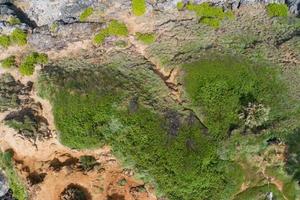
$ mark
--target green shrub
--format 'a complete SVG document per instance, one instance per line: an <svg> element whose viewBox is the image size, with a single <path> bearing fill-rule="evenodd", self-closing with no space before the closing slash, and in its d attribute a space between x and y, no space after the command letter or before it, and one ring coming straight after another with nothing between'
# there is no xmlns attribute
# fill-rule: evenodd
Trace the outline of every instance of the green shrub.
<svg viewBox="0 0 300 200"><path fill-rule="evenodd" d="M9 47L11 43L9 36L4 35L0 35L0 46L1 46L5 48Z"/></svg>
<svg viewBox="0 0 300 200"><path fill-rule="evenodd" d="M267 4L266 10L267 8L267 12L270 17L283 17L288 16L288 6L285 4L280 4L272 3L268 5Z"/></svg>
<svg viewBox="0 0 300 200"><path fill-rule="evenodd" d="M204 23L208 25L216 28L220 26L221 21L226 18L232 19L234 16L232 12L231 11L225 12L224 12L222 8L218 7L211 6L209 3L205 2L206 3L198 4L188 4L187 7L188 10L196 12L196 14L199 18L200 16L200 22Z"/></svg>
<svg viewBox="0 0 300 200"><path fill-rule="evenodd" d="M17 28L17 29L14 30L10 36L10 38L11 42L18 45L23 46L27 44L27 34L22 30Z"/></svg>
<svg viewBox="0 0 300 200"><path fill-rule="evenodd" d="M26 189L24 185L21 181L17 174L13 165L13 159L12 161L13 156L13 152L11 151L7 151L5 152L0 152L0 167L5 173L8 179L9 185L13 193L13 197L16 199L21 200L25 200L29 199L27 197Z"/></svg>
<svg viewBox="0 0 300 200"><path fill-rule="evenodd" d="M89 156L85 155L84 156L80 156L79 160L80 162L80 164L83 170L87 171L91 170L98 164L96 160L93 156Z"/></svg>
<svg viewBox="0 0 300 200"><path fill-rule="evenodd" d="M145 0L132 0L132 8L133 14L137 16L141 16L145 14L146 10L146 4Z"/></svg>
<svg viewBox="0 0 300 200"><path fill-rule="evenodd" d="M212 133L216 134L217 137L225 137L228 130L231 126L243 125L239 115L243 107L248 105L250 103L261 103L266 107L270 108L270 120L273 120L283 114L284 98L283 85L277 77L277 73L271 68L261 66L253 65L245 61L237 61L235 58L227 57L215 58L207 59L185 66L186 73L185 78L184 85L189 97L192 99L192 103L195 107L200 108L205 115L205 123Z"/></svg>
<svg viewBox="0 0 300 200"><path fill-rule="evenodd" d="M177 4L177 8L178 10L182 10L184 7L184 3L182 2L178 2Z"/></svg>
<svg viewBox="0 0 300 200"><path fill-rule="evenodd" d="M8 19L8 23L11 25L16 25L21 23L20 19L16 17L12 16Z"/></svg>
<svg viewBox="0 0 300 200"><path fill-rule="evenodd" d="M86 21L88 17L92 15L94 11L95 10L91 7L86 8L81 14L80 17L80 21Z"/></svg>
<svg viewBox="0 0 300 200"><path fill-rule="evenodd" d="M106 29L101 30L98 34L96 34L93 40L95 44L102 44L104 41L106 37L111 36L128 36L128 30L125 24L116 20L112 20Z"/></svg>
<svg viewBox="0 0 300 200"><path fill-rule="evenodd" d="M28 76L33 74L34 73L35 65L38 64L46 64L48 61L48 56L45 54L41 54L34 52L25 57L25 58L19 67L19 70L22 75Z"/></svg>
<svg viewBox="0 0 300 200"><path fill-rule="evenodd" d="M136 33L137 39L138 40L145 44L149 45L150 44L154 43L156 39L154 34L152 33L138 33L140 32Z"/></svg>
<svg viewBox="0 0 300 200"><path fill-rule="evenodd" d="M10 68L14 66L16 66L15 56L10 56L1 61L1 64L3 68Z"/></svg>

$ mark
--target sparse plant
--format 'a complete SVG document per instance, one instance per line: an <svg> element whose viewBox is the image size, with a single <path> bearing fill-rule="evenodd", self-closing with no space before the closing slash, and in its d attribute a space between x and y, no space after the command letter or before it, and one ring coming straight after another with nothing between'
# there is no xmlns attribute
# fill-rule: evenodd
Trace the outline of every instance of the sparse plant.
<svg viewBox="0 0 300 200"><path fill-rule="evenodd" d="M154 43L156 39L154 34L152 33L138 33L140 32L136 33L137 40L141 41L143 43L148 45Z"/></svg>
<svg viewBox="0 0 300 200"><path fill-rule="evenodd" d="M284 17L288 16L288 6L286 4L282 4L272 3L268 5L267 4L266 10L267 8L267 12L270 17Z"/></svg>
<svg viewBox="0 0 300 200"><path fill-rule="evenodd" d="M87 20L87 18L93 14L94 10L92 7L90 7L86 8L81 14L80 17L80 21L82 21L82 22Z"/></svg>
<svg viewBox="0 0 300 200"><path fill-rule="evenodd" d="M22 75L28 76L33 74L35 67L36 64L46 64L48 61L48 57L47 55L43 53L41 54L34 52L25 57L25 58L19 67L19 70Z"/></svg>
<svg viewBox="0 0 300 200"><path fill-rule="evenodd" d="M17 28L11 33L10 38L11 42L18 45L23 46L27 44L27 34L22 30L18 28Z"/></svg>
<svg viewBox="0 0 300 200"><path fill-rule="evenodd" d="M21 23L20 19L14 16L10 16L12 17L9 17L8 22L10 25L16 25Z"/></svg>
<svg viewBox="0 0 300 200"><path fill-rule="evenodd" d="M10 46L11 42L9 36L5 35L0 35L0 46L5 47L3 48L8 48Z"/></svg>
<svg viewBox="0 0 300 200"><path fill-rule="evenodd" d="M10 56L1 61L1 63L2 67L7 69L12 67L15 66L16 66L15 56Z"/></svg>
<svg viewBox="0 0 300 200"><path fill-rule="evenodd" d="M82 168L84 171L88 171L92 170L95 166L99 164L96 159L92 156L91 156L83 155L85 156L80 156L80 159L79 157L80 164Z"/></svg>
<svg viewBox="0 0 300 200"><path fill-rule="evenodd" d="M181 1L182 2L178 2L177 5L176 5L178 10L182 10L184 7L184 3Z"/></svg>
<svg viewBox="0 0 300 200"><path fill-rule="evenodd" d="M146 10L146 4L145 0L132 0L132 10L134 15L137 16L141 16L145 14Z"/></svg>

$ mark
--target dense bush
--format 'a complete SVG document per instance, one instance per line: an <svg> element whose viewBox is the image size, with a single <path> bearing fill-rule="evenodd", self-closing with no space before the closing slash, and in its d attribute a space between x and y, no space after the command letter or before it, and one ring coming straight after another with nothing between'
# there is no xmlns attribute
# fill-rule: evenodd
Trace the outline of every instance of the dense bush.
<svg viewBox="0 0 300 200"><path fill-rule="evenodd" d="M116 20L112 20L108 26L108 27L102 30L97 34L95 35L94 39L94 43L97 44L102 44L104 41L106 37L111 36L127 36L128 34L128 30L125 24Z"/></svg>
<svg viewBox="0 0 300 200"><path fill-rule="evenodd" d="M230 11L224 12L222 8L218 7L211 6L209 3L205 2L206 3L198 4L189 4L187 5L187 9L195 12L198 17L200 17L200 22L216 28L220 26L221 21L226 18L233 18L234 16L232 12Z"/></svg>
<svg viewBox="0 0 300 200"><path fill-rule="evenodd" d="M38 64L46 64L48 61L48 57L47 55L43 53L41 54L34 52L25 57L20 66L19 65L19 70L22 75L24 75L28 76L33 74L34 73L35 65Z"/></svg>
<svg viewBox="0 0 300 200"><path fill-rule="evenodd" d="M134 15L139 16L143 15L146 11L146 4L145 0L132 0L132 10Z"/></svg>
<svg viewBox="0 0 300 200"><path fill-rule="evenodd" d="M148 45L153 43L154 41L155 43L156 37L155 39L155 34L151 33L138 33L140 32L136 33L137 40L141 41L143 43Z"/></svg>
<svg viewBox="0 0 300 200"><path fill-rule="evenodd" d="M267 6L267 12L269 16L274 17L283 17L288 16L288 6L286 4L282 4L272 3L268 5Z"/></svg>
<svg viewBox="0 0 300 200"><path fill-rule="evenodd" d="M244 107L251 103L257 103L261 104L266 108L270 108L269 120L275 120L282 113L284 104L284 94L283 86L276 73L272 68L268 67L253 65L244 61L237 61L236 58L226 57L206 59L199 62L188 65L185 67L186 73L184 85L189 96L192 100L192 104L202 110L205 116L205 123L212 133L216 134L217 137L224 137L230 127L242 125L239 116Z"/></svg>
<svg viewBox="0 0 300 200"><path fill-rule="evenodd" d="M16 66L15 56L10 56L1 61L1 65L2 67L7 69L12 67L15 66Z"/></svg>
<svg viewBox="0 0 300 200"><path fill-rule="evenodd" d="M1 46L5 48L9 47L11 43L9 36L4 35L0 35L0 46Z"/></svg>
<svg viewBox="0 0 300 200"><path fill-rule="evenodd" d="M5 173L8 179L9 185L13 193L14 198L18 199L19 200L27 200L26 188L25 187L21 182L13 165L13 159L12 161L13 153L12 151L1 152L0 150L0 168L5 171Z"/></svg>
<svg viewBox="0 0 300 200"><path fill-rule="evenodd" d="M27 44L27 35L23 30L16 28L18 29L16 29L11 33L10 38L11 42L18 45L23 46Z"/></svg>
<svg viewBox="0 0 300 200"><path fill-rule="evenodd" d="M86 21L89 16L93 14L94 9L91 7L86 8L81 14L80 17L80 21Z"/></svg>

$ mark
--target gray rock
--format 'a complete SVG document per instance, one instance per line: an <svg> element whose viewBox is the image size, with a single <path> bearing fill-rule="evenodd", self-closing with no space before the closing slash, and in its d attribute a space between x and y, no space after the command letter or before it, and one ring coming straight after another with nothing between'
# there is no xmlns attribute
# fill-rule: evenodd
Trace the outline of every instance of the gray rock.
<svg viewBox="0 0 300 200"><path fill-rule="evenodd" d="M0 170L0 197L2 197L7 194L7 193L9 189L8 181L7 180L3 172Z"/></svg>
<svg viewBox="0 0 300 200"><path fill-rule="evenodd" d="M300 0L287 0L287 4L288 4L290 8L290 12L297 15L300 15Z"/></svg>

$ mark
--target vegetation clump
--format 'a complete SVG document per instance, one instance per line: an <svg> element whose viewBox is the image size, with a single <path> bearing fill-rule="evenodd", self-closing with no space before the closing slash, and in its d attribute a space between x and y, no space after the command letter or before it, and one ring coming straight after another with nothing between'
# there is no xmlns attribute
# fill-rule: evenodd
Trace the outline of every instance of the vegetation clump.
<svg viewBox="0 0 300 200"><path fill-rule="evenodd" d="M86 21L88 17L92 15L94 11L95 10L91 7L86 8L81 14L80 17L79 16L81 22Z"/></svg>
<svg viewBox="0 0 300 200"><path fill-rule="evenodd" d="M15 56L10 56L1 61L1 65L2 67L7 69L12 67L15 66L16 66Z"/></svg>
<svg viewBox="0 0 300 200"><path fill-rule="evenodd" d="M0 152L0 167L5 173L8 179L9 185L13 193L13 197L16 199L21 200L27 200L27 195L25 186L22 183L17 174L13 165L13 152L10 150L9 150L5 152Z"/></svg>
<svg viewBox="0 0 300 200"><path fill-rule="evenodd" d="M102 30L97 34L95 35L94 39L94 43L97 44L102 44L104 41L106 37L111 36L128 36L128 30L125 24L116 20L112 20L108 26L108 27Z"/></svg>
<svg viewBox="0 0 300 200"><path fill-rule="evenodd" d="M284 17L288 16L288 6L286 4L282 4L272 3L268 5L267 4L266 10L267 8L267 12L270 17Z"/></svg>
<svg viewBox="0 0 300 200"><path fill-rule="evenodd" d="M19 67L19 72L20 70L21 75L28 76L33 74L35 67L36 64L46 64L48 61L48 56L45 54L44 53L40 54L36 52L34 52L25 57L23 61Z"/></svg>
<svg viewBox="0 0 300 200"><path fill-rule="evenodd" d="M10 37L10 41L15 44L22 46L26 45L27 43L27 34L22 30L18 28L17 28L11 33Z"/></svg>
<svg viewBox="0 0 300 200"><path fill-rule="evenodd" d="M5 35L0 35L0 46L4 47L5 48L9 47L11 43L9 36Z"/></svg>
<svg viewBox="0 0 300 200"><path fill-rule="evenodd" d="M145 0L132 0L132 10L134 15L137 16L141 16L145 14L146 10L146 4Z"/></svg>
<svg viewBox="0 0 300 200"><path fill-rule="evenodd" d="M12 16L8 19L8 23L11 25L16 25L21 23L20 19L14 16Z"/></svg>
<svg viewBox="0 0 300 200"><path fill-rule="evenodd" d="M222 20L226 18L228 18L230 19L234 17L233 13L230 11L224 12L222 8L218 7L211 6L208 2L204 2L206 3L198 4L188 4L186 7L188 10L196 12L196 14L199 18L200 16L200 22L206 24L215 28L218 28L220 25Z"/></svg>
<svg viewBox="0 0 300 200"><path fill-rule="evenodd" d="M84 171L88 171L92 170L95 166L99 164L96 159L92 156L91 156L83 155L85 156L80 156L80 159L79 157L80 164L82 168Z"/></svg>
<svg viewBox="0 0 300 200"><path fill-rule="evenodd" d="M147 45L149 45L155 42L156 38L154 33L138 33L140 32L136 33L137 40L138 40Z"/></svg>
<svg viewBox="0 0 300 200"><path fill-rule="evenodd" d="M176 5L178 10L182 10L184 7L184 3L181 1L182 2L178 2L177 5Z"/></svg>
<svg viewBox="0 0 300 200"><path fill-rule="evenodd" d="M217 137L225 137L228 130L232 127L247 126L252 128L262 126L283 114L284 98L283 85L277 77L277 73L271 68L267 67L253 65L246 62L234 61L234 58L214 58L191 64L186 66L185 87L189 97L192 99L192 103L195 107L200 108L205 115L205 123L212 133L216 134Z"/></svg>

